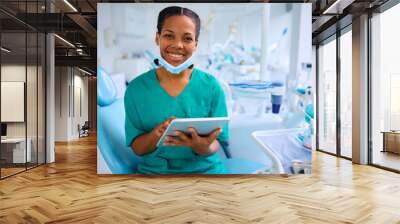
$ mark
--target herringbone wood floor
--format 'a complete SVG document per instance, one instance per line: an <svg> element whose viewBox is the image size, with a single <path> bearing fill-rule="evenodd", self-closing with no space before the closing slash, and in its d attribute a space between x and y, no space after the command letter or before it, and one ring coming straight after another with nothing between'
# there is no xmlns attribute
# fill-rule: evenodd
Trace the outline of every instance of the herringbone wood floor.
<svg viewBox="0 0 400 224"><path fill-rule="evenodd" d="M400 223L400 175L367 166L352 165L349 161L340 159L321 153L314 153L313 164L313 174L309 176L243 176L209 177L198 176L182 177L97 176L96 171L96 139L92 137L66 144L56 144L56 163L40 167L7 179L0 181L0 223L178 223L374 223Z"/></svg>

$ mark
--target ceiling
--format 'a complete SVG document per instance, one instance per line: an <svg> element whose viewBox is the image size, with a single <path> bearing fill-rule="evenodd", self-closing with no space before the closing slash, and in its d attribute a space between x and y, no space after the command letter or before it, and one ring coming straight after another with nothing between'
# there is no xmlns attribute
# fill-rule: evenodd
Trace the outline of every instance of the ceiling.
<svg viewBox="0 0 400 224"><path fill-rule="evenodd" d="M328 38L336 33L337 31L342 29L351 24L353 17L356 17L364 13L374 12L381 6L386 3L390 1L390 0L323 0L317 0L313 2L312 33L313 44L317 44Z"/></svg>

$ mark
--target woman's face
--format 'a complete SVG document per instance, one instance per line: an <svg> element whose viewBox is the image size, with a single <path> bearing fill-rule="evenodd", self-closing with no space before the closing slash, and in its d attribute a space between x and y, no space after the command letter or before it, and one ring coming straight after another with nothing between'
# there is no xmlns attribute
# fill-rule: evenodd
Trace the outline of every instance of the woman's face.
<svg viewBox="0 0 400 224"><path fill-rule="evenodd" d="M160 49L160 53L163 58L169 63L174 66L178 66L188 59L193 53L196 49L197 45L197 41L195 39L196 30L196 26L194 22L188 17L183 15L181 16L172 16L165 19L161 32L156 34L156 42Z"/></svg>

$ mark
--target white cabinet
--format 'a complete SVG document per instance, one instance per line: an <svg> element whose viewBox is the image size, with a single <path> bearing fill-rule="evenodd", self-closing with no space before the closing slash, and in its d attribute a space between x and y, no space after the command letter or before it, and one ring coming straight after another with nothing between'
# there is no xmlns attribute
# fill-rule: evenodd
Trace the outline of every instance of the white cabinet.
<svg viewBox="0 0 400 224"><path fill-rule="evenodd" d="M12 163L21 163L30 162L33 160L31 159L32 155L31 150L32 142L30 138L29 137L25 143L25 138L8 138L6 139L2 139L1 141L2 147L7 147L7 149L12 149ZM25 152L25 145L27 142L27 147Z"/></svg>

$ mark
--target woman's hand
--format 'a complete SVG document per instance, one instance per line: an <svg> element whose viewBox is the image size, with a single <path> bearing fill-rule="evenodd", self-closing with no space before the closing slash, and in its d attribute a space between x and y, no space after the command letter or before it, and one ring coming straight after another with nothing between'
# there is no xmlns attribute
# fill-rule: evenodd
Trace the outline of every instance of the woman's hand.
<svg viewBox="0 0 400 224"><path fill-rule="evenodd" d="M163 122L157 126L151 131L147 133L141 135L137 137L134 141L131 146L134 151L136 154L141 156L150 153L154 151L156 147L156 145L162 135L165 131L168 126L175 117L171 117Z"/></svg>
<svg viewBox="0 0 400 224"><path fill-rule="evenodd" d="M171 117L169 118L154 128L153 129L150 133L155 137L157 138L157 142L158 140L163 134L166 130L169 125L172 121L173 119L174 121L175 117Z"/></svg>
<svg viewBox="0 0 400 224"><path fill-rule="evenodd" d="M191 147L197 154L204 155L208 155L213 153L217 151L219 147L219 143L216 140L221 131L220 127L214 130L206 136L199 136L197 132L194 128L189 128L188 130L190 134L188 135L183 132L179 131L174 131L175 136L167 136L166 140L163 145L172 146L182 146Z"/></svg>

